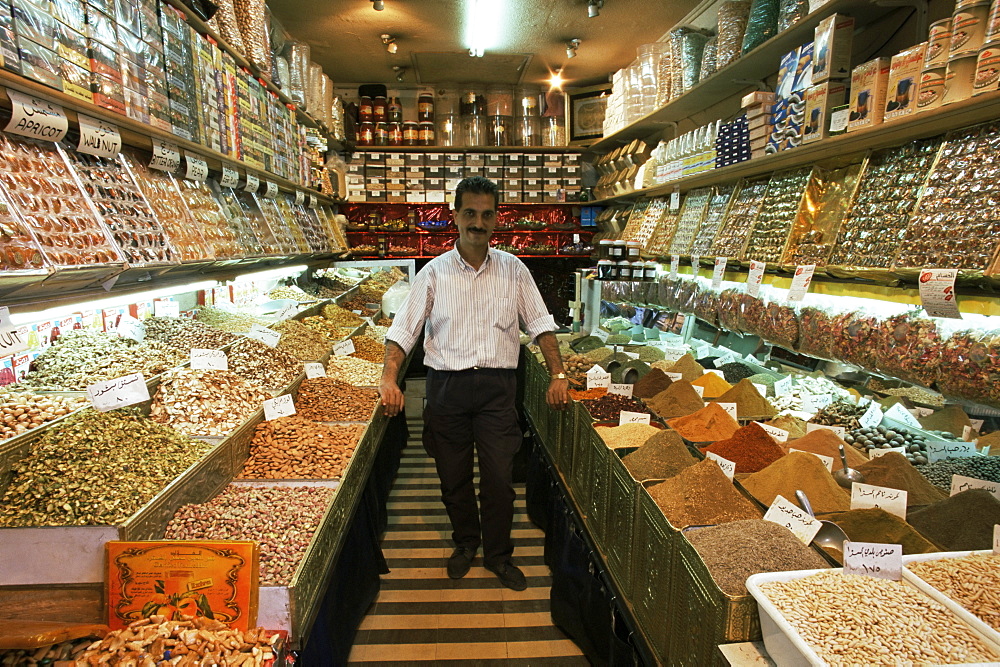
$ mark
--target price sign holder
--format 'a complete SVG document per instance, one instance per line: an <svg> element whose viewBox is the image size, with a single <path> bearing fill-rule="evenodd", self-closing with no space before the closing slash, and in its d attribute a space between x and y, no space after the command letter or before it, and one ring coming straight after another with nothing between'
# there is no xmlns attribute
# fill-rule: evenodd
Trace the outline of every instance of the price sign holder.
<svg viewBox="0 0 1000 667"><path fill-rule="evenodd" d="M789 501L781 495L777 495L775 499L764 516L763 519L786 527L804 544L809 545L815 537L822 524L806 512Z"/></svg>
<svg viewBox="0 0 1000 667"><path fill-rule="evenodd" d="M737 414L737 403L717 403L717 405L727 412L734 420L738 419Z"/></svg>
<svg viewBox="0 0 1000 667"><path fill-rule="evenodd" d="M246 182L244 187L244 191L252 193L256 193L259 189L260 183L259 178L255 175L248 172L246 176Z"/></svg>
<svg viewBox="0 0 1000 667"><path fill-rule="evenodd" d="M6 132L37 139L54 142L58 142L64 138L68 130L68 119L63 108L59 105L43 99L24 94L8 88L7 92L12 104L11 120L5 128Z"/></svg>
<svg viewBox="0 0 1000 667"><path fill-rule="evenodd" d="M956 269L932 269L926 268L921 270L918 281L921 302L928 316L961 319L961 314L958 308L955 290Z"/></svg>
<svg viewBox="0 0 1000 667"><path fill-rule="evenodd" d="M237 170L223 164L222 173L219 182L221 187L235 188L239 182L239 174Z"/></svg>
<svg viewBox="0 0 1000 667"><path fill-rule="evenodd" d="M80 129L80 138L77 148L77 152L113 159L121 152L122 140L118 127L111 123L93 118L79 113L78 118Z"/></svg>
<svg viewBox="0 0 1000 667"><path fill-rule="evenodd" d="M322 363L314 362L304 363L304 369L307 380L308 379L323 377L327 376L326 370Z"/></svg>
<svg viewBox="0 0 1000 667"><path fill-rule="evenodd" d="M726 459L713 452L705 452L706 459L715 461L730 480L732 481L734 478L736 466L735 462Z"/></svg>
<svg viewBox="0 0 1000 667"><path fill-rule="evenodd" d="M907 494L906 490L901 490L855 482L852 486L851 495L851 509L862 509L879 508L906 520Z"/></svg>
<svg viewBox="0 0 1000 667"><path fill-rule="evenodd" d="M281 333L265 327L256 324L251 327L250 332L247 332L246 337L256 340L270 347L276 347L281 337Z"/></svg>
<svg viewBox="0 0 1000 667"><path fill-rule="evenodd" d="M595 364L586 374L588 390L598 388L608 388L610 385L611 377L610 373L606 372L603 368Z"/></svg>
<svg viewBox="0 0 1000 667"><path fill-rule="evenodd" d="M150 397L144 376L140 373L136 373L109 380L98 382L87 387L86 392L94 408L102 413L114 409L147 401Z"/></svg>
<svg viewBox="0 0 1000 667"><path fill-rule="evenodd" d="M295 205L302 206L305 202L305 195L303 191L296 189L295 193L294 200Z"/></svg>
<svg viewBox="0 0 1000 667"><path fill-rule="evenodd" d="M902 576L902 546L898 544L883 544L846 541L844 545L844 574L853 574L899 581Z"/></svg>
<svg viewBox="0 0 1000 667"><path fill-rule="evenodd" d="M140 343L145 339L145 328L141 321L129 315L124 314L120 316L116 331L120 337L130 339Z"/></svg>
<svg viewBox="0 0 1000 667"><path fill-rule="evenodd" d="M801 265L797 267L789 290L787 300L790 302L795 302L802 301L810 286L812 278L816 268L814 264L809 265Z"/></svg>
<svg viewBox="0 0 1000 667"><path fill-rule="evenodd" d="M355 347L352 339L348 338L335 344L333 347L333 353L337 356L348 356L355 352Z"/></svg>
<svg viewBox="0 0 1000 667"><path fill-rule="evenodd" d="M619 420L619 425L622 425L632 423L636 423L650 425L650 415L647 413L640 413L622 410L620 413Z"/></svg>
<svg viewBox="0 0 1000 667"><path fill-rule="evenodd" d="M152 147L153 151L153 156L149 164L149 168L169 172L176 172L180 165L180 148L175 144L168 142L154 139Z"/></svg>
<svg viewBox="0 0 1000 667"><path fill-rule="evenodd" d="M190 368L197 370L228 370L228 358L225 352L221 350L198 348L192 348L190 355Z"/></svg>
<svg viewBox="0 0 1000 667"><path fill-rule="evenodd" d="M877 458L885 455L891 452L894 452L899 454L905 456L906 452L906 446L896 447L882 449L877 448L869 450L868 454L871 459Z"/></svg>
<svg viewBox="0 0 1000 667"><path fill-rule="evenodd" d="M185 156L186 163L185 178L192 181L201 182L207 179L209 172L207 162L202 158L186 153Z"/></svg>
<svg viewBox="0 0 1000 667"><path fill-rule="evenodd" d="M778 442L787 442L789 434L788 431L766 424L758 422L754 422Z"/></svg>
<svg viewBox="0 0 1000 667"><path fill-rule="evenodd" d="M675 254L671 256L669 275L670 278L674 278L678 275L680 259L679 255Z"/></svg>
<svg viewBox="0 0 1000 667"><path fill-rule="evenodd" d="M766 267L766 262L751 261L750 268L748 272L746 284L746 291L749 296L756 297L759 295L760 288Z"/></svg>
<svg viewBox="0 0 1000 667"><path fill-rule="evenodd" d="M263 404L265 419L269 421L283 417L296 414L293 398L290 394L286 394L265 400Z"/></svg>
<svg viewBox="0 0 1000 667"><path fill-rule="evenodd" d="M633 385L625 383L611 383L608 389L608 393L628 397L632 397Z"/></svg>
<svg viewBox="0 0 1000 667"><path fill-rule="evenodd" d="M177 301L162 299L160 300L154 301L154 317L180 317L179 304Z"/></svg>
<svg viewBox="0 0 1000 667"><path fill-rule="evenodd" d="M723 281L727 263L727 257L716 257L715 259L711 287L712 285L712 289L720 289Z"/></svg>
<svg viewBox="0 0 1000 667"><path fill-rule="evenodd" d="M828 471L832 472L834 460L834 457L827 456L804 450L789 448L788 452L799 452L812 455L819 459L821 461Z"/></svg>
<svg viewBox="0 0 1000 667"><path fill-rule="evenodd" d="M984 489L988 491L1000 501L1000 483L958 475L952 475L951 481L950 494L952 496L970 489Z"/></svg>

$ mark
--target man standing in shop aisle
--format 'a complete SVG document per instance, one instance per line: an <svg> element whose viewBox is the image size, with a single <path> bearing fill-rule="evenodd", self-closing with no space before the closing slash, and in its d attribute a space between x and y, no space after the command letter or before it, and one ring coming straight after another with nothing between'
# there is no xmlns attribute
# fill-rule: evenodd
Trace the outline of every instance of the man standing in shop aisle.
<svg viewBox="0 0 1000 667"><path fill-rule="evenodd" d="M398 369L423 330L425 359L428 370L423 442L428 454L434 458L441 483L442 498L452 524L455 549L447 563L448 576L456 580L467 573L481 543L484 551L484 565L509 589L524 590L527 585L523 573L511 562L514 490L512 480L513 458L523 440L515 409L516 378L521 325L540 347L552 377L546 399L551 407L563 410L569 402L568 386L554 333L555 325L526 266L513 255L488 247L496 221L498 189L494 182L478 176L461 180L455 192L454 217L460 235L453 249L429 262L416 276L408 296L387 333L385 359L379 392L387 415L394 416L403 408L404 399L398 385ZM476 501L473 464L474 446L479 455L479 508Z"/></svg>

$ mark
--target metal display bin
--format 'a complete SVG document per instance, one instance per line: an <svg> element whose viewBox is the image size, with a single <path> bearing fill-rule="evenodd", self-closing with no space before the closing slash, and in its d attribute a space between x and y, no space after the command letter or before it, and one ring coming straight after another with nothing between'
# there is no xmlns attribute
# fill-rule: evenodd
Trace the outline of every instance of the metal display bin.
<svg viewBox="0 0 1000 667"><path fill-rule="evenodd" d="M670 642L687 641L688 636L671 639L677 634L674 625L672 584L676 557L676 543L679 533L669 522L643 485L638 485L634 519L632 564L633 586L630 598L638 624L648 638L650 645L660 662L667 664L675 661L670 653Z"/></svg>
<svg viewBox="0 0 1000 667"><path fill-rule="evenodd" d="M613 451L608 458L608 470L607 511L605 533L605 553L612 576L616 579L619 589L630 593L633 589L633 558L635 547L633 536L637 508L639 483L635 481L622 462L618 452Z"/></svg>

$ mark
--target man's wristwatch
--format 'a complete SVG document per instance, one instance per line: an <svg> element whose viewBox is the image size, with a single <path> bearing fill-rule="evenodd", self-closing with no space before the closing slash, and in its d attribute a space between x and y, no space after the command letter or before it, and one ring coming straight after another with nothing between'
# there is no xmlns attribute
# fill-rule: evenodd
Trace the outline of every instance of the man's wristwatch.
<svg viewBox="0 0 1000 667"><path fill-rule="evenodd" d="M564 373L559 373L554 375L553 376L552 374L551 379L556 380L563 380L568 379L568 376Z"/></svg>

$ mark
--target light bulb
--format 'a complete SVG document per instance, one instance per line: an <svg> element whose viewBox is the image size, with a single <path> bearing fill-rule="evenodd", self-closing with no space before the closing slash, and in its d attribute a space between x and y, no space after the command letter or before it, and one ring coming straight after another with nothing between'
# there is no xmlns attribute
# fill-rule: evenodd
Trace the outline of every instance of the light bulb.
<svg viewBox="0 0 1000 667"><path fill-rule="evenodd" d="M373 9L377 11L381 11L384 10L384 1L382 0L372 0L373 4Z"/></svg>

